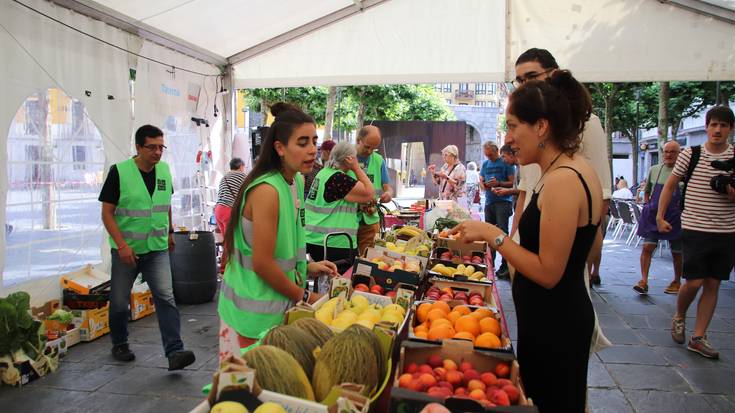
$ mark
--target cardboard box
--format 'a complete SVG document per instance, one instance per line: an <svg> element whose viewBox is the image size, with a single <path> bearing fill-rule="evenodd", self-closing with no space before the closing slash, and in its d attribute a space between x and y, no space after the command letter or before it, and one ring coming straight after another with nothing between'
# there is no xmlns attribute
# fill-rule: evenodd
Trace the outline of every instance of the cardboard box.
<svg viewBox="0 0 735 413"><path fill-rule="evenodd" d="M420 285L422 278L422 274L398 269L391 271L381 270L377 264L369 261L364 258L357 258L355 261L352 274L354 276L359 275L370 276L374 278L377 283L387 290L392 290L399 283L407 284L416 286ZM390 257L385 257L386 262L392 262Z"/></svg>
<svg viewBox="0 0 735 413"><path fill-rule="evenodd" d="M488 307L481 307L469 305L465 305L467 307L473 311L478 308L485 308L491 311L494 315L495 319L499 322L501 329L501 335L500 339L502 347L496 348L474 347L476 351L495 353L513 354L513 349L512 344L504 323L502 321L501 316L496 308ZM425 339L418 337L414 334L413 329L420 324L416 316L416 308L423 303L432 303L432 301L416 301L409 316L407 327L407 335L409 340L417 342L430 343L440 345L442 342ZM460 302L456 301L447 302L452 309L458 305L464 305ZM450 339L443 342L451 342L460 341L468 344L473 347L471 343L467 340Z"/></svg>
<svg viewBox="0 0 735 413"><path fill-rule="evenodd" d="M468 294L477 292L481 295L486 306L497 309L498 308L493 291L494 287L492 283L467 281L467 282L456 280L450 280L439 277L431 277L428 281L428 287L436 286L437 288L442 289L447 287L451 288L455 291L464 291Z"/></svg>
<svg viewBox="0 0 735 413"><path fill-rule="evenodd" d="M386 295L381 295L363 291L355 290L355 286L359 284L363 284L370 288L378 284L373 277L365 275L357 274L352 276L351 281L351 288L347 291L351 292L350 297L357 295L365 296L371 304L377 304L384 306L395 303L401 306L408 312L417 294L418 287L410 284L396 283L392 289L386 291ZM396 292L391 296L387 295L388 292Z"/></svg>
<svg viewBox="0 0 735 413"><path fill-rule="evenodd" d="M431 258L432 260L439 261L446 264L456 265L460 264L471 265L480 265L487 266L486 255L486 251L461 251L467 254L461 255L454 254L459 251L452 251L451 249L444 247L437 247L432 251ZM472 258L479 257L481 261L479 262L466 261L461 258L465 256ZM452 259L448 260L441 258L442 253L447 252L452 253Z"/></svg>
<svg viewBox="0 0 735 413"><path fill-rule="evenodd" d="M35 317L40 320L44 320L52 314L55 310L60 308L60 303L58 299L54 299L47 302L43 305L39 307L31 307L31 314Z"/></svg>
<svg viewBox="0 0 735 413"><path fill-rule="evenodd" d="M472 255L472 252L478 251L481 252L486 253L488 248L487 243L483 242L464 243L464 242L447 238L437 238L435 242L435 248L445 248L451 251L455 255L463 256L466 255Z"/></svg>
<svg viewBox="0 0 735 413"><path fill-rule="evenodd" d="M146 291L144 292L132 292L130 302L130 320L137 320L154 313L155 311L155 307L153 301L153 296L151 291Z"/></svg>
<svg viewBox="0 0 735 413"><path fill-rule="evenodd" d="M441 260L431 260L427 273L428 277L434 277L449 280L453 280L463 282L476 283L484 285L492 285L493 281L492 279L488 278L488 267L485 265L480 265L470 264L473 268L472 274L479 272L484 273L478 278L470 278L470 276L464 275L445 274L436 270L435 269L437 265L441 265L447 268L453 268L458 269L461 264L453 265L455 264L446 264Z"/></svg>
<svg viewBox="0 0 735 413"><path fill-rule="evenodd" d="M75 326L75 327L69 330L68 329L65 336L66 340L66 343L67 347L71 347L81 342L81 330L80 328Z"/></svg>
<svg viewBox="0 0 735 413"><path fill-rule="evenodd" d="M53 351L55 349L57 350L60 357L65 355L68 349L68 345L67 336L65 335L54 340L47 341L45 348Z"/></svg>
<svg viewBox="0 0 735 413"><path fill-rule="evenodd" d="M62 275L60 278L61 289L69 289L81 294L93 294L105 289L110 285L110 275L94 269L90 263L83 268L77 271Z"/></svg>
<svg viewBox="0 0 735 413"><path fill-rule="evenodd" d="M81 310L71 310L74 317L73 321L74 325L79 327L81 340L86 342L91 341L105 334L109 333L108 312L109 314L109 303L104 307L99 309Z"/></svg>
<svg viewBox="0 0 735 413"><path fill-rule="evenodd" d="M449 340L440 345L412 342L404 342L401 347L399 363L395 373L393 387L391 391L391 412L419 413L428 403L442 403L453 411L480 412L537 412L530 399L525 396L519 374L519 366L512 354L487 353L474 350L469 342ZM510 364L511 369L510 380L515 386L519 388L520 394L518 405L485 409L478 403L465 399L448 398L444 400L432 397L425 393L398 387L398 380L404 370L404 366L411 363L424 364L429 356L437 354L443 359L452 359L458 364L463 361L469 361L479 373L494 371L496 365L502 362ZM459 405L466 406L461 408L455 407Z"/></svg>

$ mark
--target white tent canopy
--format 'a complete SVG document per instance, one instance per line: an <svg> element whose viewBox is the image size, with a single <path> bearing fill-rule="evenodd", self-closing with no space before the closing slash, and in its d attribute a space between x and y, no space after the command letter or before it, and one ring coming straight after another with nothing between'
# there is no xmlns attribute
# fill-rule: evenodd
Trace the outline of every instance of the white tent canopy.
<svg viewBox="0 0 735 413"><path fill-rule="evenodd" d="M548 48L563 66L570 68L579 79L586 81L717 80L735 79L735 2L726 0L711 1L607 0L568 1L524 0L322 0L308 1L169 0L152 2L145 0L54 0L69 6L82 4L156 32L169 39L210 55L213 63L232 63L238 87L253 87L478 81L507 81L513 78L513 63L516 56L530 47Z"/></svg>

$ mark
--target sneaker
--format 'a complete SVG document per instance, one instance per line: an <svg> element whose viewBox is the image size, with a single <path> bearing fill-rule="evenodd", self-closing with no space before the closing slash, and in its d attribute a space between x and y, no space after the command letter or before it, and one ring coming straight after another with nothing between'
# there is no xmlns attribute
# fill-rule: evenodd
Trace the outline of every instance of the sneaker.
<svg viewBox="0 0 735 413"><path fill-rule="evenodd" d="M648 291L648 287L647 282L643 281L645 280L641 280L633 287L633 291L634 290L641 295L647 295Z"/></svg>
<svg viewBox="0 0 735 413"><path fill-rule="evenodd" d="M678 318L674 317L672 320L671 334L673 341L679 344L683 344L685 339L685 320L682 318Z"/></svg>
<svg viewBox="0 0 735 413"><path fill-rule="evenodd" d="M666 294L670 294L677 295L679 291L681 285L680 282L674 281L672 281L669 285L664 291Z"/></svg>
<svg viewBox="0 0 735 413"><path fill-rule="evenodd" d="M184 350L173 352L169 357L168 355L169 365L168 370L171 371L176 370L180 370L190 365L195 362L195 356L192 351Z"/></svg>
<svg viewBox="0 0 735 413"><path fill-rule="evenodd" d="M708 341L706 336L701 337L691 337L688 343L687 348L689 350L698 353L703 356L708 358L719 359L719 354L711 345Z"/></svg>
<svg viewBox="0 0 735 413"><path fill-rule="evenodd" d="M111 351L112 355L116 360L124 362L129 362L134 360L135 356L133 352L129 349L129 345L127 344L114 345Z"/></svg>

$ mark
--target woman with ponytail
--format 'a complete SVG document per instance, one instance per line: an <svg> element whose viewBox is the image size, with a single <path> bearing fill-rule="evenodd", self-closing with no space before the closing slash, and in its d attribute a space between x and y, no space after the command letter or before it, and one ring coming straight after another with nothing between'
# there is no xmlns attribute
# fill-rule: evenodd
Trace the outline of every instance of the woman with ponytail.
<svg viewBox="0 0 735 413"><path fill-rule="evenodd" d="M220 361L230 354L240 355L239 349L252 344L268 329L283 322L285 311L299 301L314 303L320 296L307 290L307 276L322 273L337 275L335 264L325 261L307 264L306 257L304 197L304 182L302 174L309 173L313 168L317 151L317 135L314 119L294 106L284 103L276 103L270 108L275 120L269 128L256 164L245 179L236 200L225 237L225 253L229 256L220 291L218 309L221 320L220 339Z"/></svg>
<svg viewBox="0 0 735 413"><path fill-rule="evenodd" d="M542 412L583 412L585 408L587 370L594 319L593 307L584 282L584 268L599 225L602 200L602 189L595 171L578 151L584 125L591 113L591 99L586 89L574 79L569 71L556 70L547 81L527 81L511 94L506 114L507 127L506 144L511 146L522 166L538 162L542 171L541 179L532 193L530 203L519 220L520 244L514 242L495 226L480 221L466 221L452 230L466 241L486 241L517 269L512 288L517 317L518 335L517 352L523 384L527 394Z"/></svg>

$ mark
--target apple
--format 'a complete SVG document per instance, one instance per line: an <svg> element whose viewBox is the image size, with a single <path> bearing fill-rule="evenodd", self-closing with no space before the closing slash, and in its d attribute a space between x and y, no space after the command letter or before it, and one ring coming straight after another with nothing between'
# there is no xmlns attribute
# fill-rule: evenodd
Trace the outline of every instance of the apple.
<svg viewBox="0 0 735 413"><path fill-rule="evenodd" d="M481 306L483 305L483 301L482 298L474 297L469 299L469 304L475 306Z"/></svg>
<svg viewBox="0 0 735 413"><path fill-rule="evenodd" d="M467 395L467 391L466 389L462 387L459 387L455 389L454 394L456 396L463 396Z"/></svg>
<svg viewBox="0 0 735 413"><path fill-rule="evenodd" d="M392 290L388 292L385 295L388 297L392 298L396 297L396 291L394 290Z"/></svg>
<svg viewBox="0 0 735 413"><path fill-rule="evenodd" d="M389 271L391 267L386 263L381 261L382 262L377 263L378 269L385 271Z"/></svg>
<svg viewBox="0 0 735 413"><path fill-rule="evenodd" d="M450 296L448 295L444 295L439 298L439 301L449 302L453 300L454 299Z"/></svg>
<svg viewBox="0 0 735 413"><path fill-rule="evenodd" d="M463 292L458 292L454 294L454 298L457 299L468 299L468 296Z"/></svg>
<svg viewBox="0 0 735 413"><path fill-rule="evenodd" d="M435 386L428 389L427 394L430 396L439 398L444 399L449 397L453 395L453 393L451 389L445 387Z"/></svg>
<svg viewBox="0 0 735 413"><path fill-rule="evenodd" d="M421 381L425 388L434 387L437 383L437 381L433 374L425 373L419 377L420 382Z"/></svg>
<svg viewBox="0 0 735 413"><path fill-rule="evenodd" d="M485 383L480 380L475 379L471 379L467 384L467 389L471 391L477 389L479 389L483 391L484 394L486 387Z"/></svg>
<svg viewBox="0 0 735 413"><path fill-rule="evenodd" d="M370 287L370 292L376 294L381 295L384 293L384 289L379 285L377 284Z"/></svg>
<svg viewBox="0 0 735 413"><path fill-rule="evenodd" d="M354 290L358 291L367 292L370 290L368 286L367 285L363 283L358 283L360 284L355 285Z"/></svg>

